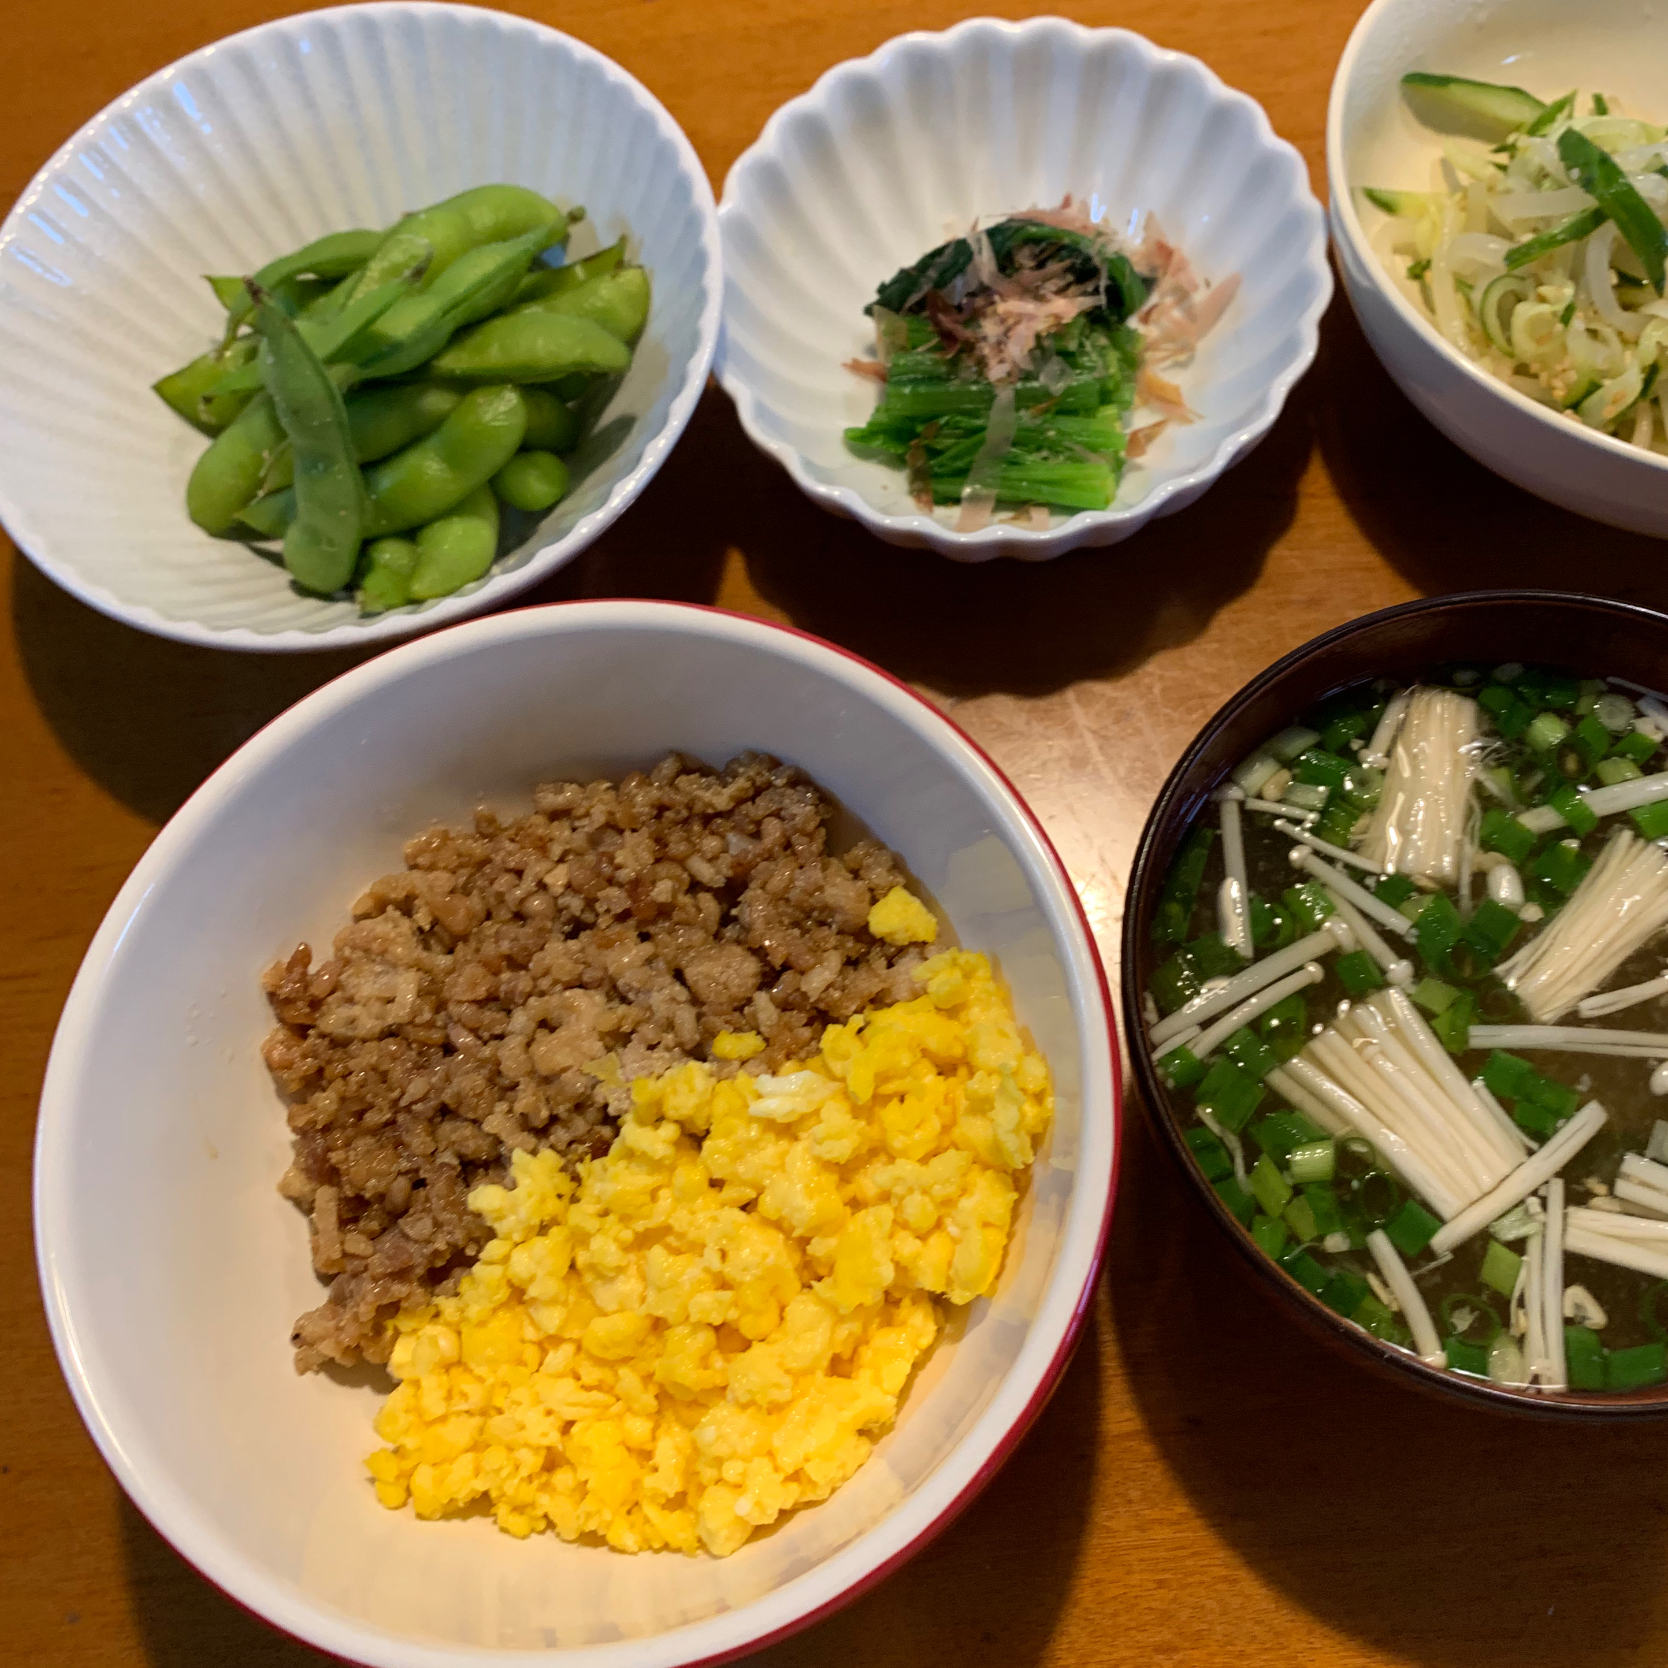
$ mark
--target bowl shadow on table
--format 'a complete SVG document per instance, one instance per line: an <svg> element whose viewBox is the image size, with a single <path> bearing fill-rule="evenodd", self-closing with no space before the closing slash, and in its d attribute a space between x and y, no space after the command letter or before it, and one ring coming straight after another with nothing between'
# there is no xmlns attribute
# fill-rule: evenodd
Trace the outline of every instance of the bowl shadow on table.
<svg viewBox="0 0 1668 1668"><path fill-rule="evenodd" d="M1315 380L1320 450L1329 475L1352 516L1385 559L1421 592L1430 595L1485 588L1540 588L1584 592L1660 608L1668 605L1668 543L1606 526L1550 504L1491 472L1442 435L1398 389L1373 353L1350 307L1340 298L1325 318Z"/></svg>
<svg viewBox="0 0 1668 1668"><path fill-rule="evenodd" d="M1668 1460L1668 1421L1634 1426L1561 1425L1458 1407L1377 1376L1317 1343L1267 1297L1135 1113L1109 1263L1114 1312L1132 1394L1159 1451L1203 1518L1260 1579L1337 1631L1395 1659L1445 1668L1545 1668L1572 1662L1599 1668L1645 1661L1663 1618L1661 1571L1668 1556L1668 1507L1659 1484Z"/></svg>
<svg viewBox="0 0 1668 1668"><path fill-rule="evenodd" d="M386 644L308 654L241 653L178 643L130 629L61 591L18 552L13 558L13 614L19 654L38 707L76 763L116 798L151 821L163 822L232 751L305 694L388 648ZM635 506L574 563L520 601L539 602L594 595L656 596L710 603L717 595L725 554L720 532L688 514L697 483L726 466L711 453L726 438L710 410L704 411ZM246 552L233 545L226 560L247 560Z"/></svg>
<svg viewBox="0 0 1668 1668"><path fill-rule="evenodd" d="M1155 521L1122 545L1075 551L1050 562L1032 564L1004 558L978 564L955 563L931 551L887 546L854 522L825 512L804 496L781 467L747 442L727 402L710 390L701 415L711 427L713 469L692 501L724 530L724 545L741 553L756 593L795 625L853 649L900 677L951 695L1050 693L1082 678L1117 675L1158 651L1196 638L1218 610L1254 583L1266 553L1295 515L1298 482L1313 446L1311 414L1301 387L1262 445L1188 509Z"/></svg>
<svg viewBox="0 0 1668 1668"><path fill-rule="evenodd" d="M969 1660L998 1660L1018 1668L1041 1663L1069 1590L1089 1516L1095 1466L1101 1375L1094 1327L1086 1327L1084 1341L1049 1405L1012 1459L968 1510L903 1572L811 1631L749 1659L758 1668L814 1668L831 1661L860 1662L867 1668L960 1668ZM335 1661L265 1625L196 1573L122 1495L118 1510L130 1592L149 1668L201 1668L208 1663L238 1664L240 1668L303 1668Z"/></svg>

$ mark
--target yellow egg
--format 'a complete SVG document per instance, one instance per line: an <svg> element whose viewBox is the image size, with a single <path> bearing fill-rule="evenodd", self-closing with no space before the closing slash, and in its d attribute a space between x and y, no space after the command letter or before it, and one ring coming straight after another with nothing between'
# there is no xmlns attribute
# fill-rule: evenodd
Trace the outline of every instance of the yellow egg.
<svg viewBox="0 0 1668 1668"><path fill-rule="evenodd" d="M632 1107L610 1152L567 1175L554 1153L513 1154L509 1186L478 1187L469 1201L496 1234L453 1294L398 1316L390 1370L399 1383L374 1422L384 1446L365 1462L380 1503L433 1518L485 1501L505 1533L596 1540L618 1549L728 1555L785 1513L824 1499L863 1464L941 1328L940 1300L962 1305L992 1290L1000 1272L1018 1187L1053 1114L1048 1068L1026 1042L985 957L952 949L919 969L924 995L827 1029L818 1056L769 1076L721 1079L694 1061L632 1084ZM900 887L873 907L870 930L894 943L933 941L937 922ZM712 1048L718 1060L747 1060L765 1046L753 1033L724 1033Z"/></svg>

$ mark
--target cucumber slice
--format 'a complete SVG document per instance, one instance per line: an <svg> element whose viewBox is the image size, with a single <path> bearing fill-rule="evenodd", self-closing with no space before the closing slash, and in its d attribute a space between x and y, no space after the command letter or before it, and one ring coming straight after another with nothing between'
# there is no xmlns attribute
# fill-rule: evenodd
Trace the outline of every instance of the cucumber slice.
<svg viewBox="0 0 1668 1668"><path fill-rule="evenodd" d="M1375 206L1387 213L1402 218L1417 219L1427 211L1433 202L1432 193L1381 188L1363 188L1363 196Z"/></svg>
<svg viewBox="0 0 1668 1668"><path fill-rule="evenodd" d="M1518 304L1531 298L1535 288L1534 283L1525 273L1507 272L1493 279L1484 289L1476 304L1477 317L1491 343L1503 354L1516 358L1516 353L1510 334L1510 313Z"/></svg>
<svg viewBox="0 0 1668 1668"><path fill-rule="evenodd" d="M1543 101L1521 88L1444 75L1412 71L1402 77L1402 88L1415 115L1428 126L1444 131L1467 133L1475 137L1498 140L1529 125L1545 108Z"/></svg>
<svg viewBox="0 0 1668 1668"><path fill-rule="evenodd" d="M1603 384L1598 378L1590 378L1578 387L1564 403L1562 409L1568 410L1577 409L1592 396L1601 391Z"/></svg>

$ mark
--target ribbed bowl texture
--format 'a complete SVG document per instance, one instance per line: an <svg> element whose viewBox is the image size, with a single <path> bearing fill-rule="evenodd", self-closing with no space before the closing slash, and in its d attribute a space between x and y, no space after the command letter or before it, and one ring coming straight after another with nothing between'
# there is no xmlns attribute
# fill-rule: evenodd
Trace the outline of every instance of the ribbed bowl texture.
<svg viewBox="0 0 1668 1668"><path fill-rule="evenodd" d="M0 229L0 520L42 571L100 610L163 636L239 649L305 649L403 635L479 611L527 587L577 555L637 496L681 433L706 378L719 321L718 243L710 187L691 145L661 105L621 68L584 44L527 20L461 5L387 3L319 11L264 25L187 56L118 99L65 145L35 178ZM184 483L206 443L151 392L153 381L212 345L224 316L202 275L245 272L332 229L389 225L400 215L480 183L517 182L589 212L568 243L575 256L625 235L653 279L653 308L630 370L579 457L573 490L486 578L449 599L362 620L352 603L302 595L275 561L197 530L185 514Z"/></svg>
<svg viewBox="0 0 1668 1668"><path fill-rule="evenodd" d="M1331 294L1323 216L1298 153L1275 136L1261 108L1193 58L1159 49L1131 33L1044 18L1017 25L979 18L940 34L905 34L867 58L841 64L777 113L728 175L719 211L725 262L724 328L717 369L748 433L820 505L858 519L882 538L971 561L1003 554L1042 560L1083 544L1110 544L1192 501L1265 433L1315 352L1317 322ZM1125 231L1150 214L1208 280L1240 274L1243 290L1178 379L1199 421L1169 429L1144 459L1129 467L1110 510L1055 516L1046 532L998 522L972 534L954 533L950 509L929 517L912 503L903 472L851 456L841 431L868 418L878 389L843 364L873 351L872 327L862 311L880 283L977 219L1060 202L1068 193Z"/></svg>

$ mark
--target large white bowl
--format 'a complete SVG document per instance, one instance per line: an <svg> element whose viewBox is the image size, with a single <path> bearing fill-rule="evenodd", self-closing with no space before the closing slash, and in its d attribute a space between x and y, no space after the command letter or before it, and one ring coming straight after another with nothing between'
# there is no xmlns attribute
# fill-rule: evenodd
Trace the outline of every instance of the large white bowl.
<svg viewBox="0 0 1668 1668"><path fill-rule="evenodd" d="M1478 461L1517 485L1569 510L1633 531L1668 537L1668 461L1556 414L1486 373L1451 345L1386 272L1369 239L1383 213L1357 199L1365 186L1428 188L1437 139L1408 111L1398 82L1408 70L1444 72L1525 86L1539 95L1555 96L1574 87L1613 93L1656 120L1668 113L1668 9L1630 0L1377 0L1359 19L1338 66L1331 91L1326 138L1332 236L1344 287L1368 340L1394 380L1432 424ZM1418 482L1399 482L1396 490L1417 494Z"/></svg>
<svg viewBox="0 0 1668 1668"><path fill-rule="evenodd" d="M315 649L407 635L496 605L573 559L637 497L681 434L708 375L721 303L717 233L710 186L690 143L658 101L624 70L586 45L529 20L463 5L388 3L349 6L273 21L198 51L141 83L98 115L39 172L0 229L0 519L44 573L102 612L165 637L243 650ZM201 275L244 272L333 228L390 224L398 215L479 183L517 182L589 211L569 247L580 253L625 233L653 279L653 309L631 370L600 422L613 447L579 475L574 491L480 582L447 599L362 620L352 603L303 596L275 563L197 530L184 510L185 480L207 442L161 403L149 385L211 344L224 317Z"/></svg>
<svg viewBox="0 0 1668 1668"><path fill-rule="evenodd" d="M1191 502L1264 435L1316 351L1318 320L1331 294L1323 218L1298 153L1275 136L1262 109L1195 60L1120 29L1089 29L1056 17L1016 24L978 18L940 34L910 33L867 57L841 64L777 112L727 176L719 211L725 258L724 326L717 371L746 431L814 501L898 545L926 545L964 562L1009 555L1038 561L1082 545L1109 545ZM881 282L978 218L1059 202L1068 192L1124 228L1149 211L1207 279L1240 273L1243 289L1180 381L1201 421L1169 430L1141 463L1130 465L1111 509L1056 516L1046 532L999 522L968 534L915 507L902 472L851 455L841 431L868 418L876 386L844 369L844 361L872 350L872 328L862 312Z"/></svg>
<svg viewBox="0 0 1668 1668"><path fill-rule="evenodd" d="M111 908L89 951L60 1023L43 1092L36 1163L37 1246L47 1309L64 1372L96 1442L137 1505L188 1558L239 1601L325 1650L387 1668L447 1668L555 1658L568 1668L651 1668L720 1658L794 1629L875 1581L938 1530L990 1475L1046 1400L1086 1308L1110 1211L1119 1129L1117 1053L1105 983L1078 900L1047 839L998 771L945 717L887 675L831 646L778 627L679 604L586 602L528 610L460 627L378 658L306 698L231 757L159 835ZM929 1359L892 1432L847 1487L724 1561L507 1539L486 1519L426 1524L376 1505L363 1469L376 1390L293 1373L287 1335L293 1315L318 1301L302 1217L275 1192L290 1149L283 1111L257 1052L271 1023L257 975L301 938L326 945L367 879L399 865L402 840L433 819L464 819L475 804L524 805L535 780L645 766L673 746L716 763L752 746L801 765L910 865L967 945L992 952L1056 1078L1057 1121L1031 1176L999 1287Z"/></svg>

